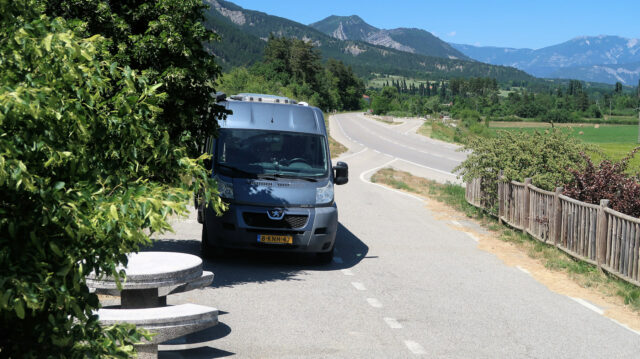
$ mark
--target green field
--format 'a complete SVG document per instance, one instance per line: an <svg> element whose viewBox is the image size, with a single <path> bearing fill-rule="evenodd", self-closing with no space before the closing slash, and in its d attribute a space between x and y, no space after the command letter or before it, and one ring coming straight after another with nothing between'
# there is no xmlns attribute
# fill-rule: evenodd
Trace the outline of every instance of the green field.
<svg viewBox="0 0 640 359"><path fill-rule="evenodd" d="M562 127L560 129L581 140L586 143L596 145L601 149L602 153L595 153L591 154L595 162L599 161L603 159L618 160L626 156L632 150L638 146L638 125L600 126L597 128L593 125L587 124L583 125L575 124L574 126ZM491 127L490 130L495 133L496 131L501 130L524 132L544 131L549 129L548 127L536 126L531 123L524 123L511 127ZM630 167L631 172L640 172L640 153L632 161Z"/></svg>

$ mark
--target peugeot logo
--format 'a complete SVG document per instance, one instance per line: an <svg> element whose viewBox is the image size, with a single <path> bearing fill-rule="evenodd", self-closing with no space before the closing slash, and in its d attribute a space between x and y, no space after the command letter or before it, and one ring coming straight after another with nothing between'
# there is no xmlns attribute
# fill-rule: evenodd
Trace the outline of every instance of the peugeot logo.
<svg viewBox="0 0 640 359"><path fill-rule="evenodd" d="M267 212L268 218L272 220L282 220L284 216L285 212L285 210L280 208L276 208L272 209L269 209Z"/></svg>

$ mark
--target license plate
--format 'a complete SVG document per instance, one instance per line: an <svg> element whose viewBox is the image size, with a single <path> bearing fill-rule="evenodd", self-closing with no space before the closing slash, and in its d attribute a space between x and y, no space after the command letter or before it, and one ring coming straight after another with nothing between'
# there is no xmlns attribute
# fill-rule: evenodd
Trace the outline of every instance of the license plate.
<svg viewBox="0 0 640 359"><path fill-rule="evenodd" d="M264 243L279 244L292 244L293 242L293 237L289 235L258 235L258 242Z"/></svg>

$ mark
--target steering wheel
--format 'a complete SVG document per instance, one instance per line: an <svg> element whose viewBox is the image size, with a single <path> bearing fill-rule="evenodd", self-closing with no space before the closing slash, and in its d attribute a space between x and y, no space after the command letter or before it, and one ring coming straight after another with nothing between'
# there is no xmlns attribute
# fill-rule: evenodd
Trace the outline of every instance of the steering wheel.
<svg viewBox="0 0 640 359"><path fill-rule="evenodd" d="M289 159L291 160L286 160L285 163L287 165L291 165L292 163L299 162L306 164L310 166L310 164L308 160L304 158L296 157L298 158Z"/></svg>

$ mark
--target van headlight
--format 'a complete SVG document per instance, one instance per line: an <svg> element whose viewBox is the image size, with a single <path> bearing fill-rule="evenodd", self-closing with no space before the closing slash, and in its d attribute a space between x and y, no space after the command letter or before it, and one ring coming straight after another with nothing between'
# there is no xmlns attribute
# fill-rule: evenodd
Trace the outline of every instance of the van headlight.
<svg viewBox="0 0 640 359"><path fill-rule="evenodd" d="M327 185L323 187L317 188L316 189L316 204L324 204L329 203L333 201L334 193L333 183L330 180Z"/></svg>
<svg viewBox="0 0 640 359"><path fill-rule="evenodd" d="M221 197L225 199L232 199L234 198L233 185L232 183L221 180L218 176L216 179L218 187L218 192L220 196Z"/></svg>

